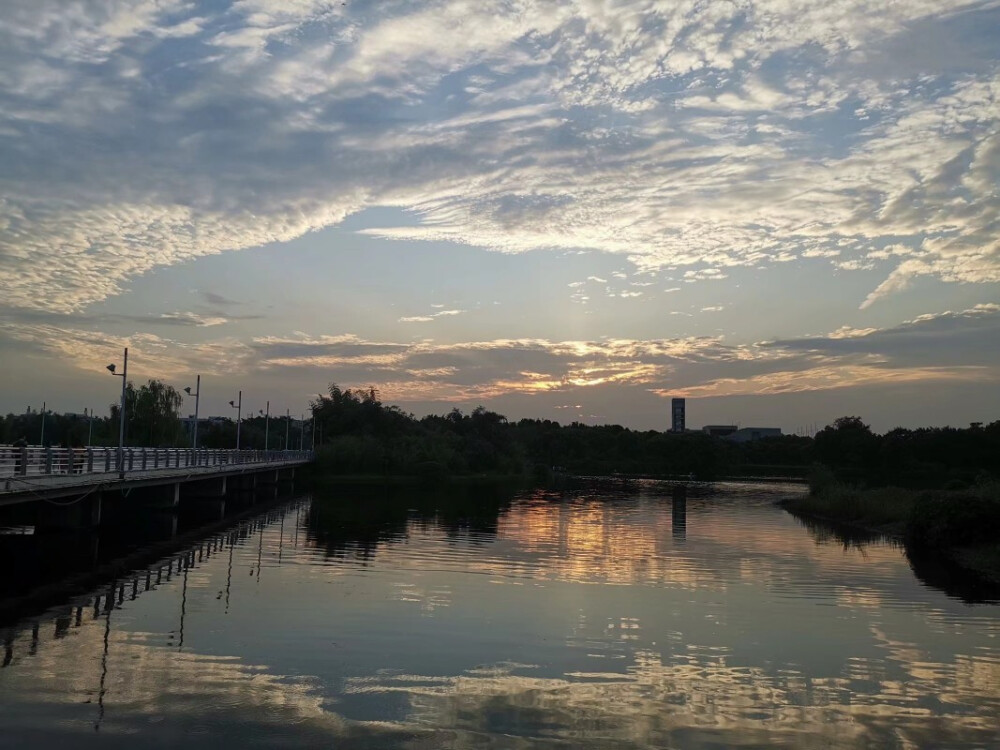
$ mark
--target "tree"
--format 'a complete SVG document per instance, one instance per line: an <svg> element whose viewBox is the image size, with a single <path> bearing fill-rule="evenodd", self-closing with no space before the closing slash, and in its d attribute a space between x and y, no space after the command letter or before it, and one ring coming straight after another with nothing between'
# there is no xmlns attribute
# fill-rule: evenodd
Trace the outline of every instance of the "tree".
<svg viewBox="0 0 1000 750"><path fill-rule="evenodd" d="M126 444L138 446L177 446L183 443L183 431L179 413L183 398L173 387L155 379L151 379L137 390L131 381L126 386ZM116 423L119 418L119 404L111 404L111 421Z"/></svg>
<svg viewBox="0 0 1000 750"><path fill-rule="evenodd" d="M873 468L878 463L879 457L880 439L860 417L846 416L837 419L815 435L815 452L818 459L828 466L862 473Z"/></svg>

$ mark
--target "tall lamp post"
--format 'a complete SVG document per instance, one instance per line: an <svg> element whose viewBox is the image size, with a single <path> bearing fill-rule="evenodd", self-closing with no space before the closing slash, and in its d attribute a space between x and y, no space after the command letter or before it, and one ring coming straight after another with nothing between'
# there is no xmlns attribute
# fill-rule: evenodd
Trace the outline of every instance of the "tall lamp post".
<svg viewBox="0 0 1000 750"><path fill-rule="evenodd" d="M113 374L122 378L122 387L120 409L119 442L117 460L117 467L119 475L119 479L124 479L124 441L126 397L127 369L128 347L124 349L123 369L122 373L116 373L116 364L111 364L107 365L107 369Z"/></svg>
<svg viewBox="0 0 1000 750"><path fill-rule="evenodd" d="M41 423L39 444L44 446L45 419L46 413L46 403L44 400L41 412Z"/></svg>
<svg viewBox="0 0 1000 750"><path fill-rule="evenodd" d="M241 389L238 394L238 400L236 401L230 400L229 405L237 410L237 422L236 445L236 450L238 451L240 447L240 436L241 414L242 392Z"/></svg>
<svg viewBox="0 0 1000 750"><path fill-rule="evenodd" d="M266 411L262 410L258 410L258 413L265 416L265 451L269 450L269 399L266 403Z"/></svg>
<svg viewBox="0 0 1000 750"><path fill-rule="evenodd" d="M192 394L191 387L185 387L184 390L189 396L194 395L196 400L192 441L192 448L196 450L197 448L198 425L200 394L200 374L196 376L196 388L194 393Z"/></svg>

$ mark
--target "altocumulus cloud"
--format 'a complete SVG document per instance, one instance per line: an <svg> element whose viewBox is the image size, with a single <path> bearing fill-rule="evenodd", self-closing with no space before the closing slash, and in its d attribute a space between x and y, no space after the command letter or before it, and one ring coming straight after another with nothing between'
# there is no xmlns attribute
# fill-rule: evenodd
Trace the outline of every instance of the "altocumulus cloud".
<svg viewBox="0 0 1000 750"><path fill-rule="evenodd" d="M843 328L826 335L761 343L754 349L776 356L773 360L765 353L763 360L769 363L766 371L712 378L678 389L676 393L693 397L774 394L893 383L950 382L991 383L1000 378L1000 353L995 347L983 346L983 342L1000 339L1000 305L985 303L964 311L925 315L891 328L854 330Z"/></svg>
<svg viewBox="0 0 1000 750"><path fill-rule="evenodd" d="M374 235L409 240L444 239L511 253L540 248L589 248L628 256L640 271L688 266L687 281L725 277L727 268L807 258L884 271L884 279L858 304L871 305L923 275L958 282L1000 282L1000 201L999 60L980 30L1000 26L997 3L921 0L875 5L862 0L673 3L558 0L468 3L456 0L387 3L265 0L202 3L174 0L7 0L0 24L0 283L7 306L72 313L118 292L124 280L158 266L297 237L373 205L403 207L419 219L417 226L368 228Z"/></svg>
<svg viewBox="0 0 1000 750"><path fill-rule="evenodd" d="M859 330L841 329L825 335L747 345L730 344L720 337L694 337L655 340L605 339L590 341L551 341L544 339L503 339L457 343L370 341L351 334L257 338L246 344L226 337L190 344L146 333L131 338L136 360L151 373L170 375L193 371L216 374L272 370L301 373L310 382L333 380L348 387L378 384L384 397L396 401L476 401L512 395L569 396L600 386L627 385L661 396L721 396L789 393L888 383L961 382L995 383L1000 375L1000 355L995 348L983 348L975 358L967 355L971 343L1000 336L1000 305L985 303L964 311L922 316L892 328ZM105 334L44 324L8 326L7 334L83 368L98 369L125 341Z"/></svg>

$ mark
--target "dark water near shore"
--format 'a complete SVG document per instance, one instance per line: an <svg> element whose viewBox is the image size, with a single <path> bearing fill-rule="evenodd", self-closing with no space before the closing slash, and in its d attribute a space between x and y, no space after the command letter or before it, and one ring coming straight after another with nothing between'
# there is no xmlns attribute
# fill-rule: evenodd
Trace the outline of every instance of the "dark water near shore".
<svg viewBox="0 0 1000 750"><path fill-rule="evenodd" d="M967 603L915 577L903 550L887 541L852 543L806 527L773 504L799 487L728 485L682 491L664 484L597 484L560 492L462 488L458 494L354 488L294 500L194 543L170 557L0 633L6 639L0 671L0 747L80 747L595 748L672 747L916 748L1000 746L1000 605Z"/></svg>

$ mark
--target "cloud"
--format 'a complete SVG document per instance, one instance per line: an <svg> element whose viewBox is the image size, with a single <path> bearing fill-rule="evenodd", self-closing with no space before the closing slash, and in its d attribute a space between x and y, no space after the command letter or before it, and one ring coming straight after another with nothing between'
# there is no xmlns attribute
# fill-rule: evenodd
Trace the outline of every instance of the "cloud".
<svg viewBox="0 0 1000 750"><path fill-rule="evenodd" d="M1000 352L981 343L1000 339L1000 305L985 303L963 311L927 314L890 328L839 329L827 335L780 340L751 345L729 344L718 336L644 340L611 337L593 340L505 339L443 343L427 340L409 342L371 341L352 334L257 337L246 344L226 337L189 344L149 333L124 336L40 323L24 324L2 323L0 329L7 337L82 369L97 371L125 345L142 373L164 378L197 372L209 374L280 372L283 380L298 375L303 381L336 382L348 387L378 386L385 399L394 402L439 402L447 404L483 401L509 396L556 396L563 402L590 389L614 386L664 397L683 395L693 397L778 394L883 384L924 383L990 383L1000 377Z"/></svg>
<svg viewBox="0 0 1000 750"><path fill-rule="evenodd" d="M311 337L304 333L293 337L281 337L275 336L254 338L249 346L259 367L281 366L334 367L338 365L361 365L381 368L399 364L404 353L409 349L409 345L390 342L374 342L366 341L352 334L330 335Z"/></svg>
<svg viewBox="0 0 1000 750"><path fill-rule="evenodd" d="M763 348L788 352L794 351L833 357L856 355L881 357L893 365L933 366L952 366L977 365L1000 368L1000 354L995 347L983 343L1000 339L1000 305L985 303L960 312L948 311L924 315L891 328L841 329L825 336L780 340L764 344Z"/></svg>
<svg viewBox="0 0 1000 750"><path fill-rule="evenodd" d="M74 327L85 326L91 328L110 326L117 328L132 329L137 325L144 329L152 327L214 327L237 321L261 319L259 315L233 315L210 309L199 311L173 311L156 314L152 313L135 315L114 313L84 314L55 312L44 310L33 310L27 311L16 308L0 306L0 325L5 324L10 327L20 324L29 327L33 324L45 324L55 327Z"/></svg>
<svg viewBox="0 0 1000 750"><path fill-rule="evenodd" d="M429 315L401 317L397 322L407 323L430 322L437 318L444 317L448 317L460 315L467 311L459 309L446 309L435 312ZM432 307L441 307L438 305L432 305Z"/></svg>
<svg viewBox="0 0 1000 750"><path fill-rule="evenodd" d="M747 372L739 376L704 377L698 382L681 383L679 388L656 390L661 395L677 395L695 398L715 396L770 395L873 385L917 383L990 383L1000 376L1000 354L993 347L983 346L983 342L1000 337L1000 305L985 303L963 311L928 314L890 328L840 329L824 336L806 337L761 343L753 349L767 369L760 372Z"/></svg>
<svg viewBox="0 0 1000 750"><path fill-rule="evenodd" d="M147 378L174 378L192 373L226 374L239 371L246 372L253 368L253 348L233 338L222 338L192 344L150 333L134 333L130 335L113 334L97 331L39 323L26 325L0 324L0 332L29 351L43 352L54 357L65 366L74 367L82 371L100 372L107 363L120 358L122 349L128 346L130 355L130 373L137 382Z"/></svg>
<svg viewBox="0 0 1000 750"><path fill-rule="evenodd" d="M120 292L128 278L206 255L294 239L372 205L404 208L419 220L415 226L367 228L369 234L402 240L447 240L504 252L588 248L626 256L639 271L678 267L690 283L727 278L727 269L822 257L840 258L844 269L867 266L857 258L893 244L886 277L862 303L867 307L921 275L967 284L1000 282L998 91L996 59L962 53L963 41L1000 20L994 3L915 1L877 6L857 0L804 4L767 0L752 4L541 2L472 5L456 0L371 4L257 0L205 5L179 1L16 0L0 20L0 155L0 286L7 304L33 310L75 311ZM910 50L911 67L886 74L880 65L886 48ZM930 35L957 52L947 58L912 44Z"/></svg>
<svg viewBox="0 0 1000 750"><path fill-rule="evenodd" d="M241 304L239 302L229 299L222 295L211 291L202 291L201 293L204 299L210 304L217 306L232 306Z"/></svg>
<svg viewBox="0 0 1000 750"><path fill-rule="evenodd" d="M840 388L913 383L969 382L988 383L997 378L998 368L964 366L941 368L925 367L892 369L874 365L840 363L832 366L774 372L742 379L720 378L701 384L663 391L656 391L659 395L695 398L755 395L771 395L830 390Z"/></svg>
<svg viewBox="0 0 1000 750"><path fill-rule="evenodd" d="M207 316L192 312L173 312L159 315L159 322L183 325L191 325L199 327L208 327L222 325L230 321L228 318L221 316Z"/></svg>
<svg viewBox="0 0 1000 750"><path fill-rule="evenodd" d="M703 280L721 280L727 278L727 275L717 268L704 268L706 269L689 270L684 273L684 281L691 282Z"/></svg>

